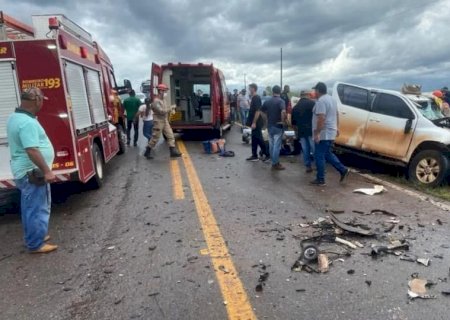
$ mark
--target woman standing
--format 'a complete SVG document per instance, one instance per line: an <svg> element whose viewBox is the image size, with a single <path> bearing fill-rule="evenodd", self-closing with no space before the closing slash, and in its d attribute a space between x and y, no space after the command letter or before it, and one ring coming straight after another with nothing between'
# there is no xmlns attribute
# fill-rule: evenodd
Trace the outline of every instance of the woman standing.
<svg viewBox="0 0 450 320"><path fill-rule="evenodd" d="M141 105L138 111L138 116L140 116L143 120L143 133L144 137L148 139L148 143L149 142L152 136L153 122L153 112L151 109L151 100L148 98L145 99L145 104Z"/></svg>

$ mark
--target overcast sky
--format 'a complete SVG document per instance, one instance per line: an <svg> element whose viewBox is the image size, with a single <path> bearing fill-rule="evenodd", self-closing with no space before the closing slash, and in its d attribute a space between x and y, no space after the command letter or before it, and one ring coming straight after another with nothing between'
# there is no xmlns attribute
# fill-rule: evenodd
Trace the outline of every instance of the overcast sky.
<svg viewBox="0 0 450 320"><path fill-rule="evenodd" d="M394 89L399 89L404 82L423 84L426 91L450 84L450 1L400 0L311 0L271 1L267 0L223 1L189 0L135 0L131 1L105 0L0 0L0 9L24 22L31 23L31 14L62 13L89 31L111 57L118 79L129 78L137 87L143 79L149 78L151 63L186 62L196 62L213 63L223 71L230 89L243 87L244 73L247 74L247 84L254 81L261 86L280 84L280 46L284 53L284 73L283 82L295 88L309 88L319 80L331 85L336 81L345 81L357 84Z"/></svg>

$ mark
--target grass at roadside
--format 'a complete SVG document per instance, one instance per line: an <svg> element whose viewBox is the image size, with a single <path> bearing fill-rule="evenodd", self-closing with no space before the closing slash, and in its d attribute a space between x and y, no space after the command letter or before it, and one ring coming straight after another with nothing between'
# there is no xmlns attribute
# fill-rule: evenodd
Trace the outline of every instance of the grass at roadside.
<svg viewBox="0 0 450 320"><path fill-rule="evenodd" d="M409 188L414 189L429 195L443 200L450 201L450 185L446 184L440 187L432 188L417 184L414 184L410 182L403 177L396 177L387 175L383 175L383 179L391 182L396 183Z"/></svg>

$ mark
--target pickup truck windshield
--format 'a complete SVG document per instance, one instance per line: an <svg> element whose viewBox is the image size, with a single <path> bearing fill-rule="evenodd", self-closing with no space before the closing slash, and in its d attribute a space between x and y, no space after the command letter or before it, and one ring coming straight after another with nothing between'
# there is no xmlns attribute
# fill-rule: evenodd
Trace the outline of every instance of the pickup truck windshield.
<svg viewBox="0 0 450 320"><path fill-rule="evenodd" d="M424 116L428 119L434 121L432 120L437 120L445 118L445 116L441 111L439 107L434 101L430 100L422 100L424 101L414 102L415 105L419 110L422 114Z"/></svg>

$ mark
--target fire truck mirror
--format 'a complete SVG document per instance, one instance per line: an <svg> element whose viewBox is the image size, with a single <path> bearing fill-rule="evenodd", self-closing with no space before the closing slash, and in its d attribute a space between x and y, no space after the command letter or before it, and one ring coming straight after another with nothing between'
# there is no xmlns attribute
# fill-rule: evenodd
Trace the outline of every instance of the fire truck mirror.
<svg viewBox="0 0 450 320"><path fill-rule="evenodd" d="M124 87L129 88L127 89L132 89L132 86L130 80L126 79L124 79Z"/></svg>

